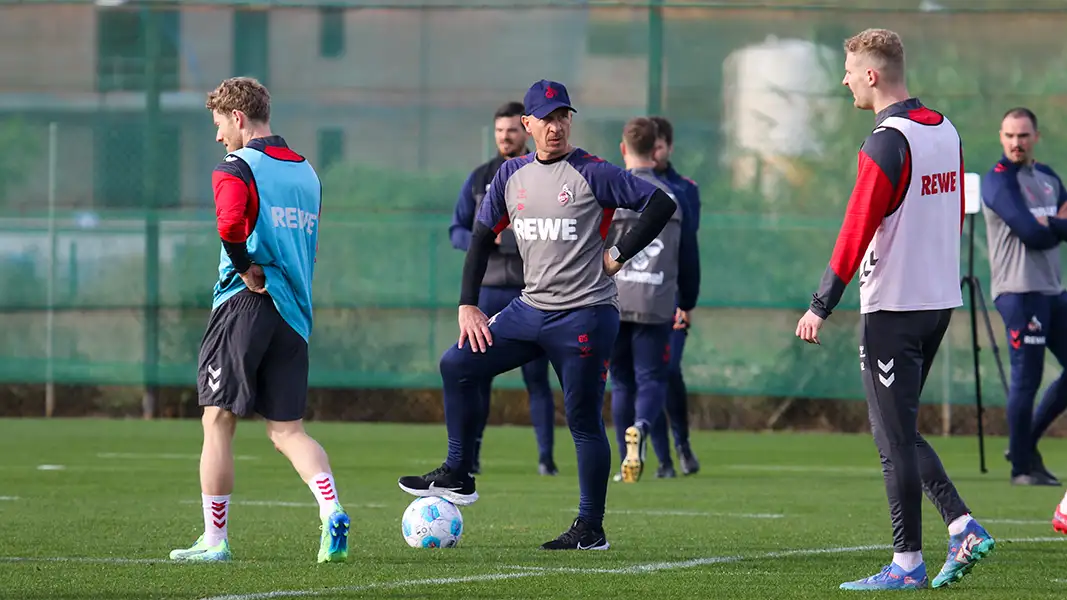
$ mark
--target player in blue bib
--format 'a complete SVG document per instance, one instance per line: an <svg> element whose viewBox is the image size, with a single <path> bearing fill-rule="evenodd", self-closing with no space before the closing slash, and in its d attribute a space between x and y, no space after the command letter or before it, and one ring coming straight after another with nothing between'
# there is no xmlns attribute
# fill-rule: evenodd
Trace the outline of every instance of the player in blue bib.
<svg viewBox="0 0 1067 600"><path fill-rule="evenodd" d="M270 93L253 78L227 79L207 97L218 130L216 138L229 152L212 174L218 231L222 242L218 281L214 287L212 311L199 353L198 394L203 413L204 438L200 471L205 532L191 548L172 550L170 559L185 561L226 561L232 558L227 534L228 510L234 483L232 440L238 418L258 412L266 421L268 435L278 450L287 457L318 500L322 525L318 562L343 562L347 557L349 518L340 504L328 457L320 445L305 432L302 420L306 406L309 365L308 341L312 328L312 282L317 248L322 189L317 175L306 159L289 148L284 139L270 132Z"/></svg>

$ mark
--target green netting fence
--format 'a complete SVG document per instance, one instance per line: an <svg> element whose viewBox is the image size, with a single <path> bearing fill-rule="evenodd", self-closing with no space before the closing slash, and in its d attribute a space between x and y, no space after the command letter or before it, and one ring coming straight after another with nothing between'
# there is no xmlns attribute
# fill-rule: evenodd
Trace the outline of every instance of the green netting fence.
<svg viewBox="0 0 1067 600"><path fill-rule="evenodd" d="M223 154L203 102L206 92L228 75L256 75L273 91L273 128L310 159L323 178L325 199L315 293L316 323L311 345L312 385L336 387L437 387L437 358L456 337L455 311L462 254L449 245L447 227L465 174L492 155L492 112L540 77L564 81L578 107L573 142L616 163L622 125L633 116L662 113L674 122L677 169L699 182L702 198L702 294L683 364L692 392L859 399L855 284L817 349L796 341L793 329L826 265L855 174L856 150L871 127L872 115L854 110L841 82L842 39L869 26L900 31L907 47L910 91L950 117L963 135L968 170L983 173L999 158L998 123L1007 108L1025 104L1040 116L1040 159L1067 169L1067 45L1067 12L1050 3L921 1L883 2L373 2L0 2L0 307L0 382L191 385L219 257L209 173ZM970 322L960 313L924 396L927 402L972 402ZM1004 401L983 329L983 383L993 405ZM984 225L978 220L976 274L988 283ZM516 372L498 379L501 386L522 386ZM990 316L1002 348L1002 325L994 310Z"/></svg>

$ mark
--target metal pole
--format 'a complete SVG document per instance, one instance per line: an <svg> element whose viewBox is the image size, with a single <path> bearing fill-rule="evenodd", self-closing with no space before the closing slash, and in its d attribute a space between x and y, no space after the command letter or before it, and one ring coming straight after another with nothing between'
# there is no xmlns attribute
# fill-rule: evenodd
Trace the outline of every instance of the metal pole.
<svg viewBox="0 0 1067 600"><path fill-rule="evenodd" d="M649 42L648 65L648 87L647 110L648 114L653 115L660 114L662 107L663 85L663 35L662 8L663 0L649 0Z"/></svg>
<svg viewBox="0 0 1067 600"><path fill-rule="evenodd" d="M439 233L436 227L430 231L429 245L430 253L428 268L428 305L427 310L429 318L427 343L428 347L429 360L431 365L437 362L440 352L436 345L436 333L438 317L437 285L438 269L438 258L439 254L436 250L439 242Z"/></svg>
<svg viewBox="0 0 1067 600"><path fill-rule="evenodd" d="M159 228L157 174L159 169L158 136L160 113L160 96L161 90L159 62L160 54L160 35L157 14L153 8L145 8L142 13L145 27L146 61L145 67L146 89L145 96L146 104L143 136L144 162L142 187L145 212L145 279L146 288L144 312L144 395L142 401L142 414L145 419L151 419L155 414L157 398L159 318Z"/></svg>
<svg viewBox="0 0 1067 600"><path fill-rule="evenodd" d="M985 458L984 443L983 410L981 376L979 357L980 346L978 340L976 283L973 266L974 260L974 240L975 218L973 214L968 217L970 221L969 230L969 263L967 281L969 291L970 315L970 324L972 335L972 347L975 388L977 431L980 466L980 473L987 473Z"/></svg>
<svg viewBox="0 0 1067 600"><path fill-rule="evenodd" d="M49 417L53 416L55 408L54 365L55 276L56 268L57 241L56 224L56 192L58 124L52 121L49 125L48 176L48 235L49 243L47 289L46 346L46 371L45 416Z"/></svg>
<svg viewBox="0 0 1067 600"><path fill-rule="evenodd" d="M417 165L420 170L426 168L427 156L427 133L429 118L427 105L429 69L430 51L428 44L430 25L430 11L422 8L419 12L419 48L418 52L419 60L418 101L418 130Z"/></svg>

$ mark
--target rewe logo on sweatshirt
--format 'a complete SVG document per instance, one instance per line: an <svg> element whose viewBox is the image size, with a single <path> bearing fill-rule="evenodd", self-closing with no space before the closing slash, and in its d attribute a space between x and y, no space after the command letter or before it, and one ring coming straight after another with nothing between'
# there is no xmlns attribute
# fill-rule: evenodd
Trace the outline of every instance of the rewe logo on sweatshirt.
<svg viewBox="0 0 1067 600"><path fill-rule="evenodd" d="M578 241L577 230L577 219L571 218L519 218L511 222L517 238L528 241Z"/></svg>

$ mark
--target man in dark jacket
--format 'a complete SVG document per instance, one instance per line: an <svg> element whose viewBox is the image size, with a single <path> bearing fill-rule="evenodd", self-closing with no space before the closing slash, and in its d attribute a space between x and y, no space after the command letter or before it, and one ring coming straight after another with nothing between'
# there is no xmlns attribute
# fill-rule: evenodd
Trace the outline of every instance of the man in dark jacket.
<svg viewBox="0 0 1067 600"><path fill-rule="evenodd" d="M493 178L502 164L507 160L529 153L526 147L527 134L520 120L524 110L523 103L510 102L501 106L494 115L494 134L498 153L492 159L476 168L469 176L461 189L449 231L452 244L456 249L466 252L469 247L475 215ZM518 252L513 230L509 227L498 234L480 290L479 307L486 315L493 316L519 296L524 284L522 260ZM539 471L541 475L555 475L558 471L553 459L553 439L555 416L554 399L548 376L549 363L546 356L523 365L522 374L528 392L531 417L539 449ZM479 390L482 409L473 472L480 473L480 454L482 433L487 423L489 413L492 379L487 379Z"/></svg>
<svg viewBox="0 0 1067 600"><path fill-rule="evenodd" d="M666 117L654 116L650 119L656 123L659 134L654 158L656 162L655 172L658 177L667 182L674 192L683 212L683 227L692 232L694 260L696 265L696 275L689 283L695 287L690 295L681 293L670 340L670 360L668 378L668 392L664 417L654 424L651 433L651 441L660 463L656 477L675 477L667 429L668 422L673 433L682 473L688 475L698 473L700 465L689 444L688 403L688 393L681 367L682 356L689 331L691 307L681 304L681 295L688 295L694 303L699 293L700 278L699 253L696 244L696 233L699 228L701 205L699 188L694 181L677 173L670 159L673 152L673 126Z"/></svg>
<svg viewBox="0 0 1067 600"><path fill-rule="evenodd" d="M1011 483L1018 485L1061 485L1045 466L1036 445L1047 428L1067 407L1067 387L1063 373L1050 384L1035 414L1034 401L1043 378L1046 349L1063 365L1067 360L1067 295L1062 284L1059 246L1067 234L1067 221L1060 212L1067 203L1067 190L1058 176L1049 166L1034 160L1034 145L1039 139L1036 116L1027 108L1010 109L1002 120L1000 136L1004 154L980 181L991 266L991 294L1007 330L1012 379L1006 405L1010 435L1007 457L1012 464Z"/></svg>

